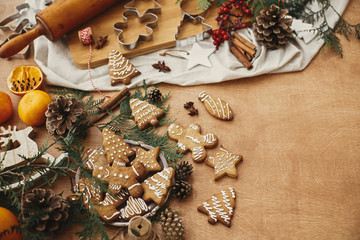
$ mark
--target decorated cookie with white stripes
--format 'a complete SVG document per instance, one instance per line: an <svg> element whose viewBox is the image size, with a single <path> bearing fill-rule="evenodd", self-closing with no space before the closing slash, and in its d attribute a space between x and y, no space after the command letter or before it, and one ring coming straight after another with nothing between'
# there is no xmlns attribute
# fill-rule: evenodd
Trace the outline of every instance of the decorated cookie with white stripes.
<svg viewBox="0 0 360 240"><path fill-rule="evenodd" d="M132 162L131 164L134 164L136 162L141 162L144 166L146 170L145 175L146 177L149 173L154 172L158 172L162 170L162 168L158 162L157 158L158 158L160 151L160 147L157 147L147 151L144 149L139 147L139 148L136 149L136 157Z"/></svg>
<svg viewBox="0 0 360 240"><path fill-rule="evenodd" d="M214 98L208 94L204 91L200 93L198 97L201 102L203 102L206 109L212 116L221 120L229 120L233 119L233 112L231 108L228 103L219 98Z"/></svg>
<svg viewBox="0 0 360 240"><path fill-rule="evenodd" d="M162 206L164 203L167 197L170 188L172 184L172 179L174 178L175 172L173 168L172 167L168 167L148 178L143 181L142 186L144 190L144 193L142 198L147 202L151 201L151 200L157 204L157 205Z"/></svg>
<svg viewBox="0 0 360 240"><path fill-rule="evenodd" d="M191 124L188 128L184 128L181 124L174 123L169 126L168 131L169 138L173 140L177 141L177 145L179 148L179 152L184 153L190 150L192 153L192 158L194 162L199 163L204 161L207 155L205 148L215 148L218 142L218 138L214 134L210 133L203 135L200 134L201 130L200 125L196 124Z"/></svg>
<svg viewBox="0 0 360 240"><path fill-rule="evenodd" d="M129 221L132 217L137 216L141 216L148 212L149 210L147 203L141 198L135 198L131 196L127 200L125 208L120 209L121 216L120 214L121 219L126 220L124 221Z"/></svg>
<svg viewBox="0 0 360 240"><path fill-rule="evenodd" d="M221 192L212 196L200 206L198 207L198 211L207 215L208 215L208 223L213 224L220 222L228 227L232 226L231 225L231 219L234 214L235 202L235 191L233 187L228 187L227 189L221 190Z"/></svg>
<svg viewBox="0 0 360 240"><path fill-rule="evenodd" d="M158 118L159 118L165 115L165 111L146 101L143 101L139 99L135 98L130 100L130 106L132 113L132 115L140 130L142 130L148 127L148 126L152 126L154 127L159 125L159 123Z"/></svg>
<svg viewBox="0 0 360 240"><path fill-rule="evenodd" d="M215 172L215 178L213 179L217 180L221 178L226 175L233 178L237 178L237 173L236 168L237 164L241 162L243 158L242 155L235 154L231 153L223 148L219 148L221 149L216 153L215 157L209 156L205 161L206 164L211 167L214 168Z"/></svg>

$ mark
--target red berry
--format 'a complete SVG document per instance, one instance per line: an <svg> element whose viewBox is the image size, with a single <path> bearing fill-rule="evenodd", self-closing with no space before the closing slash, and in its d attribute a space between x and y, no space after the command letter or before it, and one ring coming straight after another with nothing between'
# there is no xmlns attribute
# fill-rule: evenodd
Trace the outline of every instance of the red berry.
<svg viewBox="0 0 360 240"><path fill-rule="evenodd" d="M226 35L226 33L223 29L221 32L221 35Z"/></svg>
<svg viewBox="0 0 360 240"><path fill-rule="evenodd" d="M216 36L214 34L212 37L213 40L216 40Z"/></svg>
<svg viewBox="0 0 360 240"><path fill-rule="evenodd" d="M238 10L241 8L239 7L241 6L237 5L234 7Z"/></svg>
<svg viewBox="0 0 360 240"><path fill-rule="evenodd" d="M246 9L245 13L248 14L252 13L251 12L251 10L250 9Z"/></svg>
<svg viewBox="0 0 360 240"><path fill-rule="evenodd" d="M235 2L235 0L231 0L228 2L233 3Z"/></svg>
<svg viewBox="0 0 360 240"><path fill-rule="evenodd" d="M229 20L228 19L228 16L224 16L223 19L225 21Z"/></svg>
<svg viewBox="0 0 360 240"><path fill-rule="evenodd" d="M234 16L239 17L240 17L240 14L238 13Z"/></svg>
<svg viewBox="0 0 360 240"><path fill-rule="evenodd" d="M218 13L220 16L223 12L223 11L222 9L218 10L217 14Z"/></svg>
<svg viewBox="0 0 360 240"><path fill-rule="evenodd" d="M215 41L220 42L221 42L221 38L219 37L218 36L215 40Z"/></svg>
<svg viewBox="0 0 360 240"><path fill-rule="evenodd" d="M239 1L239 3L241 6L244 2L243 1Z"/></svg>
<svg viewBox="0 0 360 240"><path fill-rule="evenodd" d="M228 5L226 3L222 3L222 6L225 7Z"/></svg>
<svg viewBox="0 0 360 240"><path fill-rule="evenodd" d="M229 36L228 35L224 35L223 38L224 40L228 40L229 38Z"/></svg>
<svg viewBox="0 0 360 240"><path fill-rule="evenodd" d="M240 26L243 28L247 27L246 26L246 24L244 23Z"/></svg>
<svg viewBox="0 0 360 240"><path fill-rule="evenodd" d="M229 9L227 7L222 10L226 13L229 12Z"/></svg>
<svg viewBox="0 0 360 240"><path fill-rule="evenodd" d="M244 7L243 5L242 10L245 11L246 9L245 5Z"/></svg>
<svg viewBox="0 0 360 240"><path fill-rule="evenodd" d="M218 42L217 41L213 41L213 43L216 47L218 44Z"/></svg>

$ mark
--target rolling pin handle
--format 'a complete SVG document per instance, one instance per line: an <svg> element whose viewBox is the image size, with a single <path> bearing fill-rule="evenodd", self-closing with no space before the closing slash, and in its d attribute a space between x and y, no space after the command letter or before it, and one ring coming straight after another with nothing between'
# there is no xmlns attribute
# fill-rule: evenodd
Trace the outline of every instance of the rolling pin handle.
<svg viewBox="0 0 360 240"><path fill-rule="evenodd" d="M0 47L0 57L3 58L8 58L18 53L35 39L40 36L45 34L45 28L41 25L37 24L36 27L25 33L15 37L11 39L4 44Z"/></svg>

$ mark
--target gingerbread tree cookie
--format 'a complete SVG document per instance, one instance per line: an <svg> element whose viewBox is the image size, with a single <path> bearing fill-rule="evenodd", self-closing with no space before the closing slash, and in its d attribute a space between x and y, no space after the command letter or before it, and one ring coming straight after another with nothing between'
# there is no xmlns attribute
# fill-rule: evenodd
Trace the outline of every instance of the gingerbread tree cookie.
<svg viewBox="0 0 360 240"><path fill-rule="evenodd" d="M107 128L104 128L102 132L103 140L103 144L108 163L111 164L116 160L116 164L120 165L125 166L125 164L129 162L128 157L129 157L135 154L135 152L128 144L124 142L123 138L122 138L114 132Z"/></svg>
<svg viewBox="0 0 360 240"><path fill-rule="evenodd" d="M182 125L174 123L169 126L168 130L169 138L178 141L177 145L180 149L178 150L182 153L186 153L189 149L192 153L192 157L194 161L198 163L204 161L207 155L205 149L206 148L212 148L216 146L218 142L217 138L214 134L210 133L203 135L200 134L201 129L199 124L191 124L190 127L185 129Z"/></svg>
<svg viewBox="0 0 360 240"><path fill-rule="evenodd" d="M109 74L111 78L111 85L113 86L121 82L127 85L130 84L132 78L137 76L141 73L130 63L128 59L124 57L121 53L116 50L112 50L112 51L109 55L108 67L109 69Z"/></svg>
<svg viewBox="0 0 360 240"><path fill-rule="evenodd" d="M130 107L132 111L132 115L134 118L140 130L142 130L149 126L149 125L153 126L157 126L159 124L158 119L158 118L162 117L165 113L163 110L150 103L135 98L130 100Z"/></svg>
<svg viewBox="0 0 360 240"><path fill-rule="evenodd" d="M240 155L234 154L229 152L223 148L220 148L220 151L216 153L216 157L211 157L211 156L206 159L205 162L208 166L213 167L215 170L215 180L217 180L221 178L226 175L233 178L237 178L236 165L240 162L241 162L243 158L242 155Z"/></svg>
<svg viewBox="0 0 360 240"><path fill-rule="evenodd" d="M213 98L208 94L204 91L199 94L199 100L204 103L206 109L212 116L221 120L231 120L233 117L233 112L231 108L228 103L219 98Z"/></svg>
<svg viewBox="0 0 360 240"><path fill-rule="evenodd" d="M152 200L157 204L160 206L165 202L169 189L171 186L171 182L174 176L175 172L173 168L169 167L162 170L162 171L155 174L151 177L144 180L142 184L144 191L143 199L147 202L151 200Z"/></svg>
<svg viewBox="0 0 360 240"><path fill-rule="evenodd" d="M120 209L121 217L123 220L128 221L133 217L136 216L141 216L145 214L145 213L149 211L149 209L145 201L141 198L133 198L131 195L127 201L126 205L124 208Z"/></svg>
<svg viewBox="0 0 360 240"><path fill-rule="evenodd" d="M88 159L86 163L85 162L85 167L90 170L92 170L97 166L98 166L109 163L108 162L105 153L103 149L97 149L93 150L89 149L87 152L88 156Z"/></svg>
<svg viewBox="0 0 360 240"><path fill-rule="evenodd" d="M160 147L157 147L147 151L142 148L137 148L136 151L136 157L133 161L132 164L134 164L136 162L141 162L144 166L146 170L145 175L145 176L149 174L151 172L157 172L162 170L162 169L157 160L158 157L160 152Z"/></svg>
<svg viewBox="0 0 360 240"><path fill-rule="evenodd" d="M208 215L208 221L210 224L214 224L219 221L220 222L228 227L232 226L231 225L231 219L234 213L235 203L235 191L233 187L229 187L226 189L221 191L221 193L213 195L209 200L205 201L202 205L198 207L198 211L207 215Z"/></svg>

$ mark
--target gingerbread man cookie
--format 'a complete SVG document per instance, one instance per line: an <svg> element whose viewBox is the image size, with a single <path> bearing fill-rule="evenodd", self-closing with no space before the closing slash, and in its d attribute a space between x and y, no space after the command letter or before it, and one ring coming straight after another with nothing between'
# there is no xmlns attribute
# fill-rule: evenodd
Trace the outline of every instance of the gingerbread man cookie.
<svg viewBox="0 0 360 240"><path fill-rule="evenodd" d="M155 174L151 177L144 180L142 184L144 191L143 199L147 202L151 200L153 200L157 205L162 206L164 203L166 199L169 189L171 186L171 182L174 177L175 173L174 169L170 167L163 169L162 171Z"/></svg>
<svg viewBox="0 0 360 240"><path fill-rule="evenodd" d="M226 189L221 191L221 193L213 195L209 200L205 201L202 205L198 207L198 211L205 214L209 216L207 221L211 224L214 224L219 221L220 222L228 227L232 226L231 225L231 219L234 213L235 203L235 191L233 187L229 187Z"/></svg>
<svg viewBox="0 0 360 240"><path fill-rule="evenodd" d="M125 207L121 209L120 210L121 215L120 216L123 220L128 221L133 217L136 216L141 216L148 212L150 210L149 209L145 201L141 198L133 198L131 195L128 199Z"/></svg>
<svg viewBox="0 0 360 240"><path fill-rule="evenodd" d="M121 53L116 50L112 50L108 57L109 61L108 62L109 74L111 78L111 85L113 86L121 82L127 85L130 84L132 78L137 76L141 74L129 61L128 59L124 57Z"/></svg>
<svg viewBox="0 0 360 240"><path fill-rule="evenodd" d="M128 156L129 157L135 154L135 151L128 144L124 142L123 138L121 137L111 130L107 128L104 128L102 132L103 140L104 151L106 155L108 163L112 165L115 160L117 165L124 166L129 162Z"/></svg>
<svg viewBox="0 0 360 240"><path fill-rule="evenodd" d="M211 157L211 156L206 159L205 162L208 166L213 167L215 170L215 180L217 180L221 178L226 175L233 178L237 178L236 165L240 162L241 162L243 158L242 155L240 155L234 154L229 152L223 148L220 148L220 151L216 153L216 157Z"/></svg>
<svg viewBox="0 0 360 240"><path fill-rule="evenodd" d="M162 168L159 164L157 160L158 157L160 152L160 147L157 147L152 149L148 151L144 150L144 149L139 147L139 148L136 149L136 157L133 161L132 164L134 164L136 162L141 162L144 166L146 170L145 175L146 176L151 172L157 172L162 170Z"/></svg>
<svg viewBox="0 0 360 240"><path fill-rule="evenodd" d="M143 192L141 185L137 180L142 178L145 174L145 166L141 163L137 162L130 167L119 166L115 164L111 166L107 165L102 165L94 168L93 172L93 176L94 176L101 180L105 181L109 183L109 188L115 195L119 193L124 187L128 190L130 195L134 197L140 197Z"/></svg>
<svg viewBox="0 0 360 240"><path fill-rule="evenodd" d="M134 118L140 130L142 130L149 126L149 125L153 126L157 126L159 124L158 119L158 118L162 117L165 113L163 110L150 103L135 98L130 100L130 107L132 111L132 115Z"/></svg>
<svg viewBox="0 0 360 240"><path fill-rule="evenodd" d="M203 135L199 134L201 130L199 124L191 124L190 127L185 129L182 125L174 123L169 126L168 130L168 134L170 139L178 141L177 145L180 149L178 150L182 153L186 153L189 149L192 153L192 157L194 161L198 163L204 161L207 155L205 149L206 148L212 148L216 146L218 142L217 138L214 134L210 133Z"/></svg>
<svg viewBox="0 0 360 240"><path fill-rule="evenodd" d="M200 93L198 97L200 101L204 103L206 109L210 114L211 115L221 120L231 120L233 117L233 112L228 103L219 98L214 99L204 91Z"/></svg>

